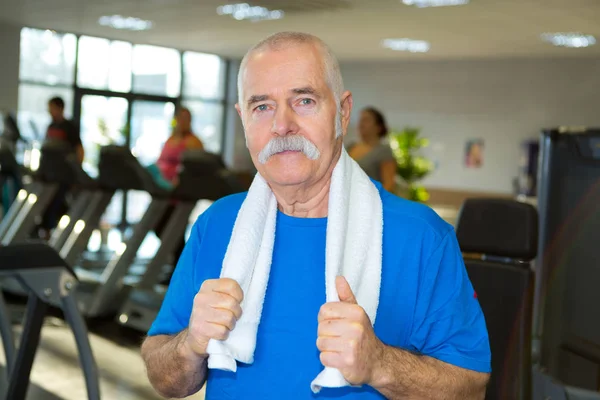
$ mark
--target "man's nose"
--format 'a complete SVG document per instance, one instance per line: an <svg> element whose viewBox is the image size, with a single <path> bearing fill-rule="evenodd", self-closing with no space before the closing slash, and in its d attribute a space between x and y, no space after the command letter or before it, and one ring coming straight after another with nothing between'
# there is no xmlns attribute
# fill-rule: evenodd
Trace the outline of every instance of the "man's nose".
<svg viewBox="0 0 600 400"><path fill-rule="evenodd" d="M280 136L297 133L298 127L296 119L296 115L290 107L286 105L282 107L278 107L274 115L273 119L272 132Z"/></svg>

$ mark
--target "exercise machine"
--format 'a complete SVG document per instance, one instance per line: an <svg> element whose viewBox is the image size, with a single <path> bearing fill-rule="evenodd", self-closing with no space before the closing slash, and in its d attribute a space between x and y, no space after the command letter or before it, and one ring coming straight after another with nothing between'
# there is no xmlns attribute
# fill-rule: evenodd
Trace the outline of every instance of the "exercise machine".
<svg viewBox="0 0 600 400"><path fill-rule="evenodd" d="M48 180L44 175L44 171L41 168L31 172L33 180L27 187L22 189L18 192L17 196L0 224L0 244L3 245L24 241L30 238L32 232L55 196L59 188L59 183ZM42 152L51 152L56 148L60 148L66 145L58 141L49 141L42 147Z"/></svg>
<svg viewBox="0 0 600 400"><path fill-rule="evenodd" d="M4 302L0 302L0 330L7 359L8 385L5 396L5 400L25 400L30 382L30 374L36 351L39 343L42 325L49 306L61 308L70 327L73 332L85 381L89 400L100 400L98 372L89 341L87 329L83 319L77 308L74 292L79 282L74 272L50 245L39 243L24 243L0 247L0 276L4 277L9 276L17 279L29 295L21 339L18 348L14 348L14 340L11 333L11 323Z"/></svg>
<svg viewBox="0 0 600 400"><path fill-rule="evenodd" d="M146 236L156 225L168 207L170 199L170 191L158 186L147 169L142 166L127 147L110 145L102 148L100 153L99 176L111 177L101 185L113 191L122 190L138 190L145 191L152 196L152 200L141 220L135 225L130 236L124 241L104 268L99 272L76 268L77 273L82 282L77 296L80 308L85 315L91 317L98 317L112 315L117 312L128 294L129 288L124 281L136 257L137 252ZM80 224L81 232L75 228L67 241L67 245L72 240L85 246L89 240L89 236L80 240L79 236L87 229L93 229L97 224L91 225L88 220L82 219L75 224ZM72 259L63 246L61 253L68 261Z"/></svg>
<svg viewBox="0 0 600 400"><path fill-rule="evenodd" d="M533 289L534 275L531 262L536 257L538 234L537 210L531 205L511 200L495 199L467 199L460 210L456 229L456 233L469 276L486 319L492 357L492 373L485 400L531 400L531 385L531 327L533 303Z"/></svg>
<svg viewBox="0 0 600 400"><path fill-rule="evenodd" d="M534 324L534 356L541 366L553 377L565 383L596 391L600 390L600 320L593 312L594 304L600 304L600 247L599 243L600 221L600 128L557 128L542 131L540 138L540 164L538 182L538 208L540 216L540 236Z"/></svg>
<svg viewBox="0 0 600 400"><path fill-rule="evenodd" d="M202 151L188 151L182 155L182 169L178 177L179 183L172 193L170 198L177 202L174 210L162 233L160 246L154 258L148 266L140 282L133 290L119 313L118 323L146 333L157 315L164 298L166 287L158 284L161 272L184 234L191 214L198 200L216 200L225 196L242 190L235 177L225 166L219 156Z"/></svg>
<svg viewBox="0 0 600 400"><path fill-rule="evenodd" d="M539 245L539 219L537 209L528 203L505 199L468 199L461 208L456 230L457 238L463 254L466 268L486 320L492 358L492 372L486 395L486 400L600 400L600 393L569 385L549 375L545 369L540 367L532 357L532 334L534 302L535 262Z"/></svg>

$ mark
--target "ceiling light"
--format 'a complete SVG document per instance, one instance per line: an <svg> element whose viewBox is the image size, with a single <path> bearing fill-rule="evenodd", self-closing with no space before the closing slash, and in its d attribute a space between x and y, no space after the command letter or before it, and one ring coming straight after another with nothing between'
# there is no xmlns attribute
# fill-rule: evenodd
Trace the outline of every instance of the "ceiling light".
<svg viewBox="0 0 600 400"><path fill-rule="evenodd" d="M251 6L246 3L242 3L238 4L231 4L217 7L217 13L220 15L230 15L237 20L249 20L253 22L267 20L276 20L284 17L284 12L281 10L270 10L264 7L258 6Z"/></svg>
<svg viewBox="0 0 600 400"><path fill-rule="evenodd" d="M456 6L468 4L470 0L401 0L405 5L414 6L420 8L433 7Z"/></svg>
<svg viewBox="0 0 600 400"><path fill-rule="evenodd" d="M590 35L586 35L579 33L546 33L541 35L542 40L546 41L554 45L559 47L578 48L582 48L591 46L595 44L596 40L594 36Z"/></svg>
<svg viewBox="0 0 600 400"><path fill-rule="evenodd" d="M419 40L414 40L406 38L401 38L399 39L387 39L383 40L382 45L387 48L397 51L405 51L415 53L423 53L429 51L430 45L427 41Z"/></svg>
<svg viewBox="0 0 600 400"><path fill-rule="evenodd" d="M99 18L98 23L103 26L107 26L116 29L137 31L141 31L151 29L152 25L153 25L151 21L143 20L138 18L132 17L124 17L120 15L115 15L111 16L103 16Z"/></svg>

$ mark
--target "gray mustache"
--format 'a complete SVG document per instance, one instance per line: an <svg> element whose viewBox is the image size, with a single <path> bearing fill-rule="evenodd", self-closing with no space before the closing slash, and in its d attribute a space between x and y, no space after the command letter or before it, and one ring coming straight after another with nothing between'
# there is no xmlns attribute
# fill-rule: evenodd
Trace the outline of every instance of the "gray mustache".
<svg viewBox="0 0 600 400"><path fill-rule="evenodd" d="M316 146L311 141L300 135L288 135L286 136L279 136L272 138L258 155L258 160L261 164L265 164L272 155L286 151L300 151L308 158L312 160L319 159L320 153Z"/></svg>

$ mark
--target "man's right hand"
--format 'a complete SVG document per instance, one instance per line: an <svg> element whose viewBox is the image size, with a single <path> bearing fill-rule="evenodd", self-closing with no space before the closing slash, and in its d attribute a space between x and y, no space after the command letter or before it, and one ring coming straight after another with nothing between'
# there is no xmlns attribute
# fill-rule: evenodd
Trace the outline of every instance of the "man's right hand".
<svg viewBox="0 0 600 400"><path fill-rule="evenodd" d="M243 299L243 292L238 283L232 279L223 278L212 280L205 280L195 298L185 341L185 345L197 355L206 356L207 347L210 339L225 340L233 329L242 312L240 305Z"/></svg>

